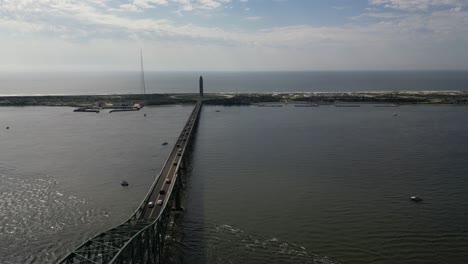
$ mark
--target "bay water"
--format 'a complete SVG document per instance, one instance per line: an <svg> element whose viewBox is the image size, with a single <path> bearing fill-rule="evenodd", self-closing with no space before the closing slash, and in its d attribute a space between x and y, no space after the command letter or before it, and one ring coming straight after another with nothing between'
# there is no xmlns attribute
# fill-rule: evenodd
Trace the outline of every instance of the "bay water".
<svg viewBox="0 0 468 264"><path fill-rule="evenodd" d="M310 107L286 106L277 108L204 106L194 142L190 172L186 175L185 210L179 224L177 238L171 245L175 263L468 263L468 232L468 122L468 106L401 106L396 108L374 107L369 104L351 108L330 106ZM107 113L73 113L72 108L56 107L1 107L0 115L0 263L53 263L91 236L119 224L129 217L143 199L156 174L160 170L193 106L144 107L140 112ZM418 204L409 200L410 195L420 195L424 200ZM119 185L124 178L131 184L127 189ZM165 141L169 142L168 147L160 144Z"/></svg>

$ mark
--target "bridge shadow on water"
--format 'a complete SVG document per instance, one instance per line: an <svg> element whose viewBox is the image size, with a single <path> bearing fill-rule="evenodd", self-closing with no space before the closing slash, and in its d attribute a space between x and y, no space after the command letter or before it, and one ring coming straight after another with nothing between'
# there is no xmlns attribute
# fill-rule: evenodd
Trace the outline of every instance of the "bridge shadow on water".
<svg viewBox="0 0 468 264"><path fill-rule="evenodd" d="M181 182L181 198L183 211L176 211L172 212L172 218L167 232L164 252L163 263L173 264L196 263L208 263L206 255L205 232L205 223L198 220L205 219L204 214L203 191L199 191L196 195L191 195L191 190L195 188L199 190L203 190L203 186L199 186L204 181L196 181L196 187L192 181L193 173L193 169L196 165L196 158L194 158L194 152L197 147L198 123L188 150L185 155L185 163L186 167L180 170L179 175ZM198 122L202 122L201 118Z"/></svg>

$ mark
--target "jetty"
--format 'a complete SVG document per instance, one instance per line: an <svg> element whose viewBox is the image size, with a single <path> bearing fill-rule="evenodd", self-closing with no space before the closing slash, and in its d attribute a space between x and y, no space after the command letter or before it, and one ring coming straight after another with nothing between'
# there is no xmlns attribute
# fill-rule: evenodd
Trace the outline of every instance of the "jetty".
<svg viewBox="0 0 468 264"><path fill-rule="evenodd" d="M317 104L298 104L294 105L294 107L319 107L319 105Z"/></svg>
<svg viewBox="0 0 468 264"><path fill-rule="evenodd" d="M100 111L99 109L91 108L85 108L79 107L81 108L78 108L72 111L77 112L88 112L99 113Z"/></svg>
<svg viewBox="0 0 468 264"><path fill-rule="evenodd" d="M333 106L338 107L360 107L360 105L358 104L336 104Z"/></svg>
<svg viewBox="0 0 468 264"><path fill-rule="evenodd" d="M114 109L109 111L109 113L118 112L123 112L134 111L138 111L142 108L125 108L123 109Z"/></svg>

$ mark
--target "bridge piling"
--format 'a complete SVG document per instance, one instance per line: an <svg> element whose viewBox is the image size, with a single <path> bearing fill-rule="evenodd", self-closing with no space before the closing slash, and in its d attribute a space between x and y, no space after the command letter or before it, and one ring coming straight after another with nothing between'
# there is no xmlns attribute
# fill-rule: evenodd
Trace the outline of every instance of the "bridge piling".
<svg viewBox="0 0 468 264"><path fill-rule="evenodd" d="M183 211L184 209L181 205L181 182L179 178L176 183L178 186L178 188L176 188L175 195L175 202L174 211Z"/></svg>

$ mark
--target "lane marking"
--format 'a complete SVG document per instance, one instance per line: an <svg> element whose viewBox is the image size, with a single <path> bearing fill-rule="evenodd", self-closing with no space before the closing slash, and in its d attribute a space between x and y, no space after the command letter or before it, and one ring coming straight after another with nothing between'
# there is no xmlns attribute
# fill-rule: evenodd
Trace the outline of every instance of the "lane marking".
<svg viewBox="0 0 468 264"><path fill-rule="evenodd" d="M173 168L177 166L178 165L173 166L175 165L173 164L177 156L175 156L171 163L171 166L167 174L166 175L162 186L164 186L165 183L169 175L173 169ZM159 201L160 196L159 191L161 190L158 190L158 194L157 198L155 202L155 206L153 207L149 216L150 219L154 212L155 207L156 209L157 204L156 203L158 199Z"/></svg>
<svg viewBox="0 0 468 264"><path fill-rule="evenodd" d="M163 187L167 180L169 175L173 169L174 168L175 168L179 165L174 165L174 162L177 158L177 151L173 151L175 154L174 158L171 163L171 166L168 172L165 177L164 182L163 182L161 187L164 189L164 187ZM159 199L161 195L159 193L160 190L158 190L158 194L156 200L154 204L155 204L151 211L150 215L149 215L148 219L152 219L151 218L154 212L154 209L156 209L157 204L156 204ZM187 141L181 141L186 143L183 143L183 148L184 150L187 144ZM193 127L192 123L189 127L190 133L192 132ZM185 133L183 131L182 133L182 138ZM177 164L179 164L180 160L179 161ZM181 147L177 148L180 149L180 148ZM164 200L163 203L165 202ZM182 148L182 145L181 146ZM166 194L167 196L167 193Z"/></svg>
<svg viewBox="0 0 468 264"><path fill-rule="evenodd" d="M177 151L174 152L174 149L173 152L175 155L171 163L171 166L168 172L165 177L164 181L161 186L162 188L163 190L164 188L164 184L166 184L166 181L173 168L177 168L178 165L174 165L174 162L177 158ZM190 130L185 132L183 130L181 134L182 138L182 142L184 142L186 143L182 143L184 151L187 144L187 141L183 141L185 134L187 132L191 133L193 129L194 122L190 123L187 129L185 130ZM157 205L156 203L155 205L152 209L150 214L148 218L151 219L151 218ZM192 117L192 115L196 112L194 111L189 119L189 121L192 119L197 117L199 115L197 114L194 116L196 117ZM158 194L155 203L158 201L161 195L159 193L160 190L158 190ZM180 163L180 160L183 158L180 158L178 163ZM179 150L182 146L182 144L181 147L178 148ZM167 197L167 192L166 195ZM164 200L163 203L164 205Z"/></svg>

